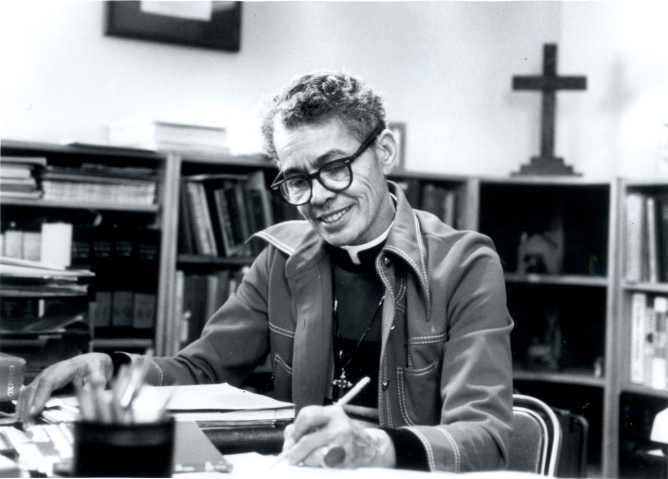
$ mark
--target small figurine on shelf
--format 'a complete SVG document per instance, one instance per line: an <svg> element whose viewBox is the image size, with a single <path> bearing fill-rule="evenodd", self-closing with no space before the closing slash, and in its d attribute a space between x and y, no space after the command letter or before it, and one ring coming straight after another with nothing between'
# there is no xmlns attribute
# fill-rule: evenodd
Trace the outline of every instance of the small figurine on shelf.
<svg viewBox="0 0 668 479"><path fill-rule="evenodd" d="M563 228L559 228L554 230L535 233L530 236L526 231L521 235L518 249L517 270L518 274L526 274L530 273L543 274L561 274L564 252Z"/></svg>
<svg viewBox="0 0 668 479"><path fill-rule="evenodd" d="M557 371L559 368L559 362L561 358L562 332L559 323L557 308L555 307L546 311L546 328L543 334L532 338L526 354L528 364L530 368L535 369L551 371Z"/></svg>

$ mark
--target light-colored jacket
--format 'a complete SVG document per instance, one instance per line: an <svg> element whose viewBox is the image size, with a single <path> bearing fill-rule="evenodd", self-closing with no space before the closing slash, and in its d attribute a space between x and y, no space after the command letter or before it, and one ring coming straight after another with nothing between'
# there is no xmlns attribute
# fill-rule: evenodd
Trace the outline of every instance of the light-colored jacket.
<svg viewBox="0 0 668 479"><path fill-rule="evenodd" d="M512 415L512 378L510 335L513 324L507 310L503 271L491 240L479 233L456 231L431 214L411 209L399 187L388 183L397 200L397 215L385 245L376 260L376 268L387 290L382 316L382 340L378 392L379 422L382 427L406 427L417 436L426 449L430 469L460 472L506 468L508 439ZM299 407L322 403L330 392L333 375L332 323L332 293L330 261L321 239L305 221L280 223L256 235L269 243L247 272L235 295L209 320L200 339L183 349L175 358L156 358L150 379L157 384L219 383L239 384L268 354L273 368L274 393L277 399L292 401Z"/></svg>

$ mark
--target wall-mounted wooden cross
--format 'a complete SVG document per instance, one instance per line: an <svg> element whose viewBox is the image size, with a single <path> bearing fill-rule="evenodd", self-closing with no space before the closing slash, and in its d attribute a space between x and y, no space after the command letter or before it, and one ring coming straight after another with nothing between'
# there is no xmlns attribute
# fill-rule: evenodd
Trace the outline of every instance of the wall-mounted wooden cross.
<svg viewBox="0 0 668 479"><path fill-rule="evenodd" d="M586 90L586 76L557 76L557 46L553 44L544 44L543 76L513 76L513 90L542 90L541 145L541 151L539 157L532 157L529 165L522 165L520 171L512 175L577 175L571 166L565 165L563 159L554 156L556 94L556 90Z"/></svg>

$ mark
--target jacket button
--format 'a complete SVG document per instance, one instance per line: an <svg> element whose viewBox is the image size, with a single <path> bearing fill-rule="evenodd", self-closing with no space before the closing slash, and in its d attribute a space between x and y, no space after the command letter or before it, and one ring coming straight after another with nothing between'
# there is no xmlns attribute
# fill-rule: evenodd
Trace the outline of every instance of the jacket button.
<svg viewBox="0 0 668 479"><path fill-rule="evenodd" d="M385 391L389 388L390 381L388 380L384 380L382 383L382 390Z"/></svg>
<svg viewBox="0 0 668 479"><path fill-rule="evenodd" d="M388 256L384 256L383 259L384 264L386 267L390 267L391 265L391 261L389 257Z"/></svg>

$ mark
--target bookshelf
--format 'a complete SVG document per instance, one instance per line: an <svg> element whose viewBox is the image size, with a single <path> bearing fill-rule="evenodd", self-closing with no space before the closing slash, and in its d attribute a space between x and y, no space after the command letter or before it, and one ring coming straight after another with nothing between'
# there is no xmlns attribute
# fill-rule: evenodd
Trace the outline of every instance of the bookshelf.
<svg viewBox="0 0 668 479"><path fill-rule="evenodd" d="M79 145L72 146L4 140L1 145L3 182L0 203L2 218L2 256L35 260L68 268L89 270L95 273L86 293L77 297L36 295L24 301L38 301L38 308L47 308L39 329L2 331L2 350L25 357L28 363L29 379L51 363L88 351L109 351L131 347L138 352L155 346L153 334L156 323L159 290L161 236L163 216L161 193L166 171L165 158L152 152ZM33 182L29 192L10 192L6 189L6 170ZM19 324L26 319L20 312L4 307L2 325ZM22 299L12 295L3 295L4 306L20 303Z"/></svg>
<svg viewBox="0 0 668 479"><path fill-rule="evenodd" d="M619 240L621 255L616 307L619 315L616 349L621 354L620 363L623 367L619 376L617 407L619 418L619 428L615 433L619 444L618 475L622 478L665 478L668 468L667 460L650 453L658 446L649 441L652 422L657 412L668 407L668 352L666 348L666 309L668 302L668 182L656 180L627 180L619 179L620 199L618 207L620 221L616 233Z"/></svg>
<svg viewBox="0 0 668 479"><path fill-rule="evenodd" d="M515 388L545 400L548 404L586 416L590 424L588 455L590 476L617 477L646 456L629 453L647 445L647 431L627 423L645 403L652 410L667 406L668 391L630 381L631 353L628 340L632 335L630 315L633 295L640 292L651 298L668 295L667 280L626 279L628 238L626 230L627 196L633 192L657 197L668 193L668 181L590 181L580 178L544 177L495 178L451 175L397 170L389 176L402 187L414 207L429 210L457 228L482 231L494 240L505 269L509 308L516 324L512 339ZM190 291L204 291L239 279L258 251L243 248L230 255L223 246L214 253L204 253L185 240L184 183L195 182L207 186L231 175L245 188L250 177L254 186L264 188L262 214L265 223L297 218L296 208L286 205L267 189L275 175L274 166L263 157L226 157L150 152L117 148L100 148L3 141L2 155L45 156L47 164L80 168L83 163L143 167L153 171L158 183L154 202L147 204L118 204L108 201L77 201L0 197L3 232L13 223L59 220L74 223L104 220L131 229L152 228L160 232L158 260L154 263L156 300L154 328L139 331L92 328L76 338L80 349L107 351L118 349L140 351L153 346L158 355L171 355L195 336L200 325L189 323L194 314L185 301L186 281ZM15 343L33 348L35 337L20 337ZM212 310L217 302L199 300ZM214 233L213 242L220 246L223 239ZM558 246L555 261L550 245Z"/></svg>

